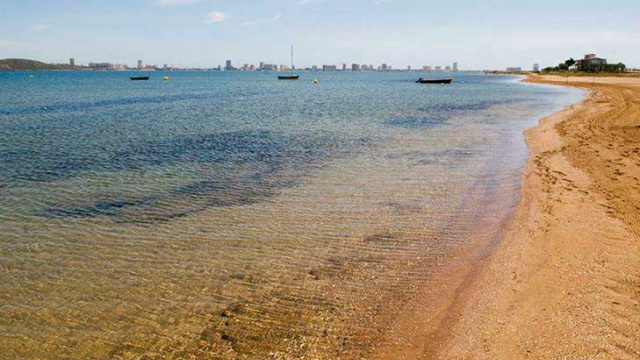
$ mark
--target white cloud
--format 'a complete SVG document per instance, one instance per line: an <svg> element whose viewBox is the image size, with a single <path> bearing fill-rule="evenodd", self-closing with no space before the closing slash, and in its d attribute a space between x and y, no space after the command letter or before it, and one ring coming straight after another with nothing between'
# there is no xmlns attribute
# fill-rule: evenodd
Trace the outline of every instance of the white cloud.
<svg viewBox="0 0 640 360"><path fill-rule="evenodd" d="M243 26L251 26L261 24L270 23L276 21L282 17L282 14L278 14L271 17L267 18L256 19L256 20L244 22L239 25Z"/></svg>
<svg viewBox="0 0 640 360"><path fill-rule="evenodd" d="M226 17L224 13L218 11L214 11L209 14L207 22L212 23L221 23L225 21L226 19Z"/></svg>

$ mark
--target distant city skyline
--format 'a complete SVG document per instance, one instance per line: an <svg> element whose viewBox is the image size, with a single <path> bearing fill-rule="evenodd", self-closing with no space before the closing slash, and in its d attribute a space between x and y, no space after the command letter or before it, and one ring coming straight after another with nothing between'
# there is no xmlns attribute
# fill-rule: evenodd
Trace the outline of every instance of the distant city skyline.
<svg viewBox="0 0 640 360"><path fill-rule="evenodd" d="M161 65L153 64L147 64L144 60L138 59L135 67L122 64L107 62L97 62L93 61L86 64L76 63L75 58L70 58L68 63L71 67L86 68L102 70L123 70L127 69L148 70L172 70L189 69L189 67L182 67L165 63ZM302 67L294 65L293 69L315 71L319 70L326 71L403 71L406 69L398 69L384 63L376 67L372 65L354 63L349 66L343 62L341 68L334 64L324 64L320 67L316 65ZM259 70L270 71L288 71L292 68L288 65L269 64L264 62L259 62L259 66L252 63L245 63L241 66L235 66L232 59L226 59L223 67L222 65L203 67L199 67L202 69L210 69L230 71L255 71ZM432 72L433 66L425 65L415 68L408 64L406 71L415 71ZM444 72L456 72L460 71L458 62L454 62L453 67L445 65ZM476 69L469 69L463 71L473 71ZM441 69L441 66L436 66L435 69Z"/></svg>
<svg viewBox="0 0 640 360"><path fill-rule="evenodd" d="M569 57L577 58L589 53L598 53L614 62L623 62L632 67L640 67L640 49L631 45L640 38L640 23L636 19L640 6L637 1L624 0L611 4L593 0L583 0L578 8L571 2L490 0L480 3L471 1L389 0L145 0L134 1L114 0L108 2L69 0L5 0L0 3L0 58L26 58L63 64L74 58L76 63L109 62L135 67L138 58L149 64L168 64L177 66L210 68L225 64L225 60L230 59L240 66L261 61L271 64L289 64L289 46L293 44L296 50L296 67L307 67L334 64L340 69L344 64L385 63L395 69L419 69L426 65L446 67L458 61L464 69L500 69L517 66L528 69L536 62L542 67L551 66Z"/></svg>

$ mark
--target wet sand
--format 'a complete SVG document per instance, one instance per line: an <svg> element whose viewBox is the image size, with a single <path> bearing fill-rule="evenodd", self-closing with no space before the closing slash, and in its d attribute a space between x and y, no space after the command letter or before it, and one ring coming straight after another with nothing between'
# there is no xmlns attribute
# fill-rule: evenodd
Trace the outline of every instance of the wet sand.
<svg viewBox="0 0 640 360"><path fill-rule="evenodd" d="M440 359L640 359L640 78L568 78L568 84L589 90L586 100L540 121L540 125L525 132L531 154L522 177L521 200L496 249L483 263L447 310L446 319L434 336L423 342L425 350L413 358ZM567 85L567 78L534 76L527 82Z"/></svg>

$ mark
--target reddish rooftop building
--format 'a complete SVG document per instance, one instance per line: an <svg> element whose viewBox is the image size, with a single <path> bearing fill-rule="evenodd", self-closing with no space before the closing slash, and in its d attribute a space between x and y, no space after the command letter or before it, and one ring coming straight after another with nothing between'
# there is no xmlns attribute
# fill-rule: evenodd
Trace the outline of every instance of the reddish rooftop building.
<svg viewBox="0 0 640 360"><path fill-rule="evenodd" d="M574 66L576 70L580 71L588 69L591 65L605 65L607 64L607 60L602 58L598 58L595 54L586 54L583 59L577 60Z"/></svg>

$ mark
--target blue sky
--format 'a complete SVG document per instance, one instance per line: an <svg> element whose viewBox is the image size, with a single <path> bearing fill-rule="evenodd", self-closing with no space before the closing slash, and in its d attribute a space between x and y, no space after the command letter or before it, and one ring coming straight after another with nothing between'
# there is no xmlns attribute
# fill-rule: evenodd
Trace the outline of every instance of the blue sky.
<svg viewBox="0 0 640 360"><path fill-rule="evenodd" d="M621 61L633 67L640 67L640 0L622 0L612 3L599 0L557 1L486 0L482 1L443 0L104 0L0 0L0 58L21 57L53 62L65 62L72 56L82 65L92 61L108 61L134 65L138 58L150 63L212 68L231 58L235 64L266 62L288 64L290 44L296 47L296 65L301 66L350 63L378 64L385 62L396 67L431 65L448 65L457 60L462 69L498 69L510 66L530 67L535 61L546 67L568 57L593 52L616 62Z"/></svg>

